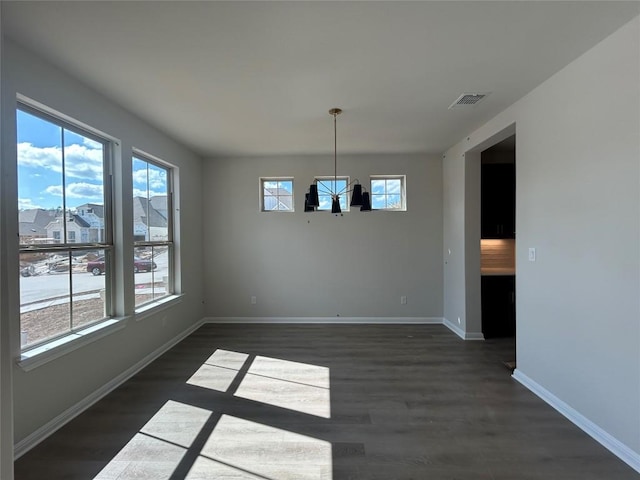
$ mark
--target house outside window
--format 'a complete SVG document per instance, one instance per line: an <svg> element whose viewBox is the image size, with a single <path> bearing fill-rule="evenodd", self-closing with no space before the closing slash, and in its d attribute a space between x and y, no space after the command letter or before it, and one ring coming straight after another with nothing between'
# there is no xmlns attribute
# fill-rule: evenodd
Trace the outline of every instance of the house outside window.
<svg viewBox="0 0 640 480"><path fill-rule="evenodd" d="M174 221L172 205L173 185L173 167L138 153L132 160L134 259L133 269L135 276L135 303L136 307L154 302L173 293L173 277L174 253L173 230Z"/></svg>
<svg viewBox="0 0 640 480"><path fill-rule="evenodd" d="M385 176L380 175L378 176L371 176L371 199L372 209L377 210L402 211L406 211L406 198L405 175Z"/></svg>
<svg viewBox="0 0 640 480"><path fill-rule="evenodd" d="M106 257L109 266L113 247L110 234L111 216L105 216L103 237L94 243L76 241L88 234L89 226L78 214L78 206L90 201L108 210L111 194L106 179L109 174L111 144L108 140L56 116L21 103L16 111L17 131L17 151L20 284L20 312L21 346L23 352L109 318L111 313L111 281L108 267L105 275L93 279L88 270L89 263L98 256Z"/></svg>
<svg viewBox="0 0 640 480"><path fill-rule="evenodd" d="M284 212L294 212L293 178L260 178L261 190L261 199L262 211L267 212L273 211Z"/></svg>

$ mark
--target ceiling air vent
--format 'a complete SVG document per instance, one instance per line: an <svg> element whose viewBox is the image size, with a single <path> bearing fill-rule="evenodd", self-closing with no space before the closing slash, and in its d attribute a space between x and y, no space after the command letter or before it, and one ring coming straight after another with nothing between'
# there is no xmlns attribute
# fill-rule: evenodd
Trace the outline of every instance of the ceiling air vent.
<svg viewBox="0 0 640 480"><path fill-rule="evenodd" d="M481 100L489 94L487 93L464 93L458 97L448 108L450 109L455 107L462 106L475 105Z"/></svg>

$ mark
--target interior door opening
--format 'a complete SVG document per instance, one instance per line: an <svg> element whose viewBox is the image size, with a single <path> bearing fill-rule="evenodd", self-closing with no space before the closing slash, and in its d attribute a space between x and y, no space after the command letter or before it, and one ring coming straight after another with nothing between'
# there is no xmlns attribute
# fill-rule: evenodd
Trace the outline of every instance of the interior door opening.
<svg viewBox="0 0 640 480"><path fill-rule="evenodd" d="M516 264L515 260L516 224L516 147L516 137L513 135L481 152L481 306L482 332L486 340L504 343L505 349L503 363L511 370L515 369L516 297Z"/></svg>

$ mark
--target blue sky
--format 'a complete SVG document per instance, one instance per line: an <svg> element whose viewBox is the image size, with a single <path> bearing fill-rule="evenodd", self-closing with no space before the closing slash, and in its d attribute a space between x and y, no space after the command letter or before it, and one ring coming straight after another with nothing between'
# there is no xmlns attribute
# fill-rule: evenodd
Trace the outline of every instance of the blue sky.
<svg viewBox="0 0 640 480"><path fill-rule="evenodd" d="M18 185L19 209L38 208L57 208L63 206L63 191L66 198L66 208L73 208L86 203L103 204L103 145L91 139L75 133L24 111L18 110L17 115ZM139 160L133 160L133 180L134 196L144 196L165 195L167 191L165 170ZM63 153L65 178L63 187L62 165Z"/></svg>

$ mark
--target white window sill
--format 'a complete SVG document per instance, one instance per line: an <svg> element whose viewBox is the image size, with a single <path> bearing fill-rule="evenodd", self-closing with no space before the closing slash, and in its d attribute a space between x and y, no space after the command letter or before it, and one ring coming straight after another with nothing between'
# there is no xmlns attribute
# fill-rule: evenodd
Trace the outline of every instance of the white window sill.
<svg viewBox="0 0 640 480"><path fill-rule="evenodd" d="M30 371L64 355L125 327L127 318L115 318L104 321L84 329L56 339L22 353L17 363L24 371Z"/></svg>
<svg viewBox="0 0 640 480"><path fill-rule="evenodd" d="M176 294L163 297L156 301L143 305L135 310L135 317L136 321L141 321L160 311L167 309L181 302L184 294Z"/></svg>

